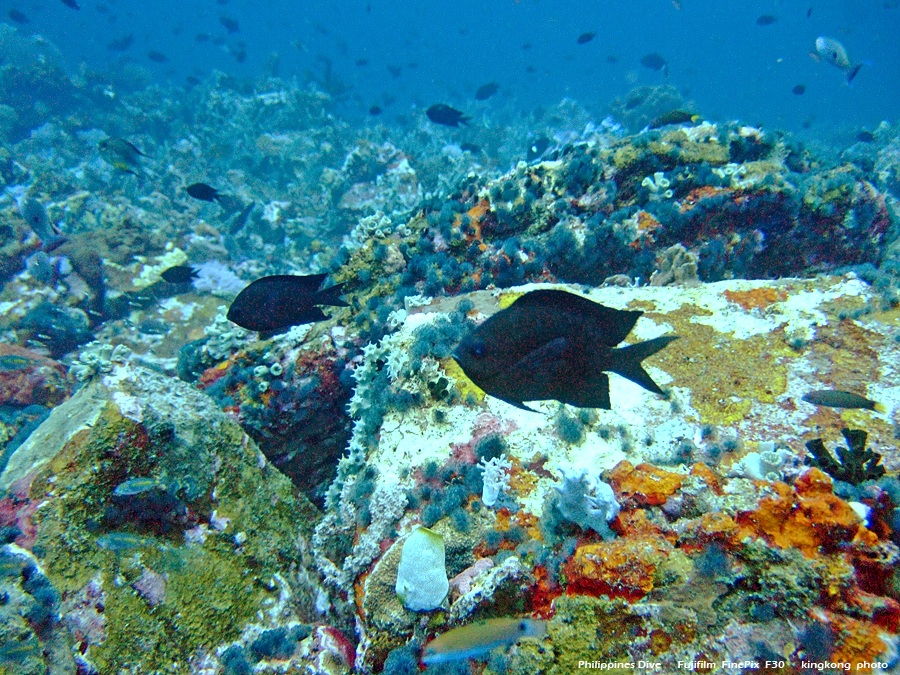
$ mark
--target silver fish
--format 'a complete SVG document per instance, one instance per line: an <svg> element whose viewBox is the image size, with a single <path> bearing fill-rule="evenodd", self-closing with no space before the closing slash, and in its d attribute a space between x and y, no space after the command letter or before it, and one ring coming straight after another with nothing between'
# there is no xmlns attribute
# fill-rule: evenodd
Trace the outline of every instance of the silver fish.
<svg viewBox="0 0 900 675"><path fill-rule="evenodd" d="M848 83L852 82L861 67L861 62L854 65L850 61L846 50L842 44L835 39L823 36L816 38L816 51L822 59L846 73Z"/></svg>

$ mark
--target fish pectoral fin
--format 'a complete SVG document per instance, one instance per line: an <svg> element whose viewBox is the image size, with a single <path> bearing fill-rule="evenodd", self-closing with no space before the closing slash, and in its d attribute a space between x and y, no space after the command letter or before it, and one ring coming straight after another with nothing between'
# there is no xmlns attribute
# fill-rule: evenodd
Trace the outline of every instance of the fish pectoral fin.
<svg viewBox="0 0 900 675"><path fill-rule="evenodd" d="M569 343L565 338L560 337L544 344L527 354L514 365L513 369L522 375L526 375L533 378L546 378L560 372L565 364Z"/></svg>

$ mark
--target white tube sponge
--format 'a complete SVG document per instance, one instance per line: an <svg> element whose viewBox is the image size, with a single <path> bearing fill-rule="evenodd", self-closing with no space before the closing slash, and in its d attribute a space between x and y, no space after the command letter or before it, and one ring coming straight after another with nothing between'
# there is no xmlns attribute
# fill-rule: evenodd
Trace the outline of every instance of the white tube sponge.
<svg viewBox="0 0 900 675"><path fill-rule="evenodd" d="M509 477L506 471L512 467L511 462L506 459L506 455L502 454L499 458L493 458L486 463L484 457L479 464L483 471L483 482L482 501L485 506L490 507L495 504L499 496L500 491L508 489L509 485Z"/></svg>
<svg viewBox="0 0 900 675"><path fill-rule="evenodd" d="M402 546L395 590L400 601L410 611L429 611L441 606L449 591L449 580L447 576L445 562L445 546L441 535L425 527L420 527L411 533Z"/></svg>

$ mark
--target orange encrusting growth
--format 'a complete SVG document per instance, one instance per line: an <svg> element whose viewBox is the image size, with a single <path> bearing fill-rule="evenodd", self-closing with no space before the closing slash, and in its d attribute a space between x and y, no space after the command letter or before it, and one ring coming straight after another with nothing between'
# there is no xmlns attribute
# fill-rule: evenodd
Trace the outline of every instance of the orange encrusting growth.
<svg viewBox="0 0 900 675"><path fill-rule="evenodd" d="M608 481L618 497L631 505L638 506L660 506L681 487L684 477L680 474L669 472L645 463L635 466L626 460L622 460L611 470Z"/></svg>
<svg viewBox="0 0 900 675"><path fill-rule="evenodd" d="M739 305L746 310L755 309L762 309L776 302L786 300L787 294L783 291L779 291L773 288L760 287L759 288L743 291L737 291L725 290L724 295L728 301Z"/></svg>
<svg viewBox="0 0 900 675"><path fill-rule="evenodd" d="M580 546L570 560L565 563L563 570L568 582L566 589L568 595L582 594L596 596L623 597L633 602L653 590L655 570L668 556L673 548L666 540L651 535L618 538L612 541Z"/></svg>
<svg viewBox="0 0 900 675"><path fill-rule="evenodd" d="M807 557L815 557L823 544L834 544L851 541L858 535L865 540L869 539L857 513L843 500L831 493L831 479L818 469L812 468L796 480L795 489L779 481L771 484L776 496L764 497L755 511L739 514L737 521L742 527L741 536L762 536L780 548L796 547Z"/></svg>

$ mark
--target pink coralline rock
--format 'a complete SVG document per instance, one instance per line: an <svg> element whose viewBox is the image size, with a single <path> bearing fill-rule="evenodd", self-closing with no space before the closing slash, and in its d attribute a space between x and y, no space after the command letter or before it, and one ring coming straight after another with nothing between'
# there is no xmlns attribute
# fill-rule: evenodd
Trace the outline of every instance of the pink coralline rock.
<svg viewBox="0 0 900 675"><path fill-rule="evenodd" d="M71 387L66 378L66 370L60 363L32 351L11 344L0 344L0 404L21 407L36 404L52 407L69 397Z"/></svg>
<svg viewBox="0 0 900 675"><path fill-rule="evenodd" d="M132 586L143 599L152 607L164 602L166 593L166 580L165 576L147 568L144 568L139 578L131 584Z"/></svg>
<svg viewBox="0 0 900 675"><path fill-rule="evenodd" d="M330 626L320 625L314 629L313 633L304 641L304 652L303 656L312 662L307 666L314 675L334 675L352 672L355 663L356 655L354 647L340 631Z"/></svg>
<svg viewBox="0 0 900 675"><path fill-rule="evenodd" d="M101 577L97 575L90 580L78 593L64 599L62 603L62 620L77 640L84 642L87 646L103 644L107 637L107 621L104 613L107 602L106 594L103 589Z"/></svg>
<svg viewBox="0 0 900 675"><path fill-rule="evenodd" d="M458 597L467 593L471 590L473 580L483 572L493 567L495 563L489 558L480 558L471 566L467 568L450 580L450 591L451 601Z"/></svg>

